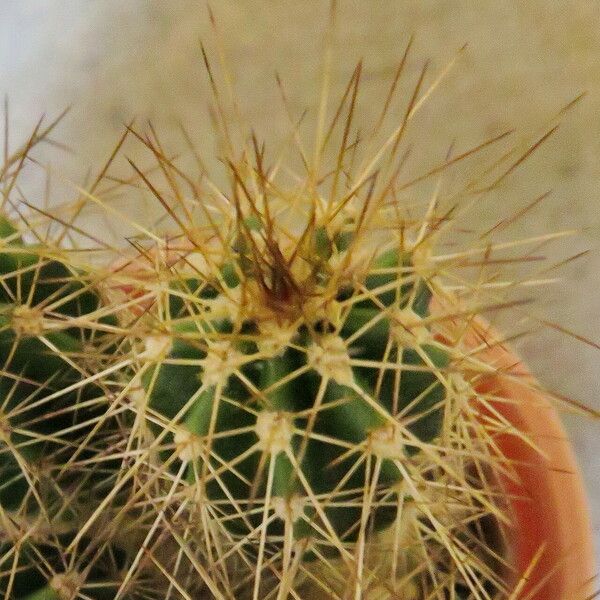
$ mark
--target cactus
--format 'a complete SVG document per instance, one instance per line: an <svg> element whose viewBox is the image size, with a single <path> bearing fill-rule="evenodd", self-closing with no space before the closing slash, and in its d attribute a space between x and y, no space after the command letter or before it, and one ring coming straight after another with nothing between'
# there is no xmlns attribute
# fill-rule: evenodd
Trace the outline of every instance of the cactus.
<svg viewBox="0 0 600 600"><path fill-rule="evenodd" d="M395 248L377 255L369 266L362 291L329 276L327 258L342 260L342 252L324 226L303 236L325 250L304 280L294 280L294 268L268 233L266 246L273 248L262 256L268 273L255 272L247 253L232 250L232 260L202 282L184 281L188 297L183 306L173 303L165 348L161 346L156 367L146 370L143 380L148 394L148 408L162 416L167 424L154 430L169 445L179 462L187 464L182 478L205 489L205 495L232 534L243 539L261 528L261 521L273 512L278 517L267 526L263 544L278 552L283 542L285 523L291 527L293 542L313 542L319 556L342 552L368 530L379 530L394 519L394 504L402 473L395 465L440 435L445 391L441 373L448 365L448 353L425 326L430 290L422 280L416 281L408 260ZM377 493L368 510L363 503L363 489L371 477ZM160 334L150 335L147 353L150 361ZM242 227L234 246L249 246L243 235L249 235ZM403 365L401 378L395 365ZM310 496L322 498L317 504Z"/></svg>
<svg viewBox="0 0 600 600"><path fill-rule="evenodd" d="M3 535L0 539L0 591L5 597L26 600L60 600L72 597L86 586L84 571L97 585L87 596L100 600L111 597L110 585L97 579L104 571L98 567L103 561L108 564L105 549L90 560L83 551L77 559L78 569L65 569L63 548L76 532L78 520L93 497L92 488L102 484L102 478L92 471L85 475L65 468L76 456L80 460L93 456L92 449L78 446L90 434L103 412L101 405L102 387L91 380L86 363L87 344L100 344L104 327L110 328L115 322L112 316L93 317L101 303L99 294L63 257L51 255L57 250L45 244L25 244L20 232L8 218L0 215L0 355L2 359L0 378L0 507Z"/></svg>

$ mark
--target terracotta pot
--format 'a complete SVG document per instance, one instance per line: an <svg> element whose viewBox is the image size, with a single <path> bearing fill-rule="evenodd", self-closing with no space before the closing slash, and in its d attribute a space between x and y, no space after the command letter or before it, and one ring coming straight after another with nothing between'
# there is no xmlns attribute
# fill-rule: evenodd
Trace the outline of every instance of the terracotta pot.
<svg viewBox="0 0 600 600"><path fill-rule="evenodd" d="M498 343L499 335L484 320L476 319L470 325L469 333L462 338L468 350L480 349L476 355L481 361L496 368L496 372L481 377L476 384L477 391L507 400L494 403L494 408L538 447L538 451L518 437L507 433L498 435L495 440L506 458L513 463L519 482L501 476L500 483L510 497L509 508L514 524L508 532L508 555L514 567L513 587L516 593L510 600L583 600L592 598L595 565L588 505L581 476L571 445L548 395L543 393L521 361L507 345Z"/></svg>

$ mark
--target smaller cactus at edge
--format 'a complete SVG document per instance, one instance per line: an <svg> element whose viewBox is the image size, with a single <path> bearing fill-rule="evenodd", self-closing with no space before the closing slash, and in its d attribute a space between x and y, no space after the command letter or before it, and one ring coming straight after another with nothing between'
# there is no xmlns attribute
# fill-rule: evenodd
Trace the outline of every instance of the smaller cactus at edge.
<svg viewBox="0 0 600 600"><path fill-rule="evenodd" d="M24 243L21 233L7 218L0 215L0 402L0 528L0 591L4 597L31 600L60 600L74 597L86 579L77 569L66 570L62 550L73 537L90 501L91 488L102 480L91 471L84 476L63 466L73 459L93 456L91 448L79 447L79 441L89 435L104 411L96 402L102 395L101 386L88 380L85 355L88 344L101 340L103 325L109 329L115 320L111 317L90 318L101 306L100 296L64 258L52 256L58 252L49 245ZM91 596L99 600L111 598L110 586L98 582L110 572L110 563L105 556L79 566L99 587ZM77 502L69 502L69 494L83 482L88 489L80 494ZM14 547L9 541L22 537ZM98 569L103 559L107 569Z"/></svg>

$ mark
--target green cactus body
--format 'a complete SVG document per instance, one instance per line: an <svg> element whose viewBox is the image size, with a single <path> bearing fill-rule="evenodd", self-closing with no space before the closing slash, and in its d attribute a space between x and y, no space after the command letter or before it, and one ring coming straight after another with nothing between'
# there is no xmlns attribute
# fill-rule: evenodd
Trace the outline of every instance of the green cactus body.
<svg viewBox="0 0 600 600"><path fill-rule="evenodd" d="M169 460L175 473L182 461L187 464L185 477L189 483L201 486L217 517L233 536L257 536L266 514L277 516L268 520L266 542L274 550L281 545L287 522L296 541L315 542L314 553L335 554L355 543L360 534L364 488L371 482L375 490L368 518L368 531L381 529L394 520L397 494L402 477L397 465L439 434L442 421L445 390L438 373L448 365L448 354L420 321L427 316L430 291L423 280L411 281L410 260L395 249L381 254L374 260L363 283L366 291L342 289L334 303L344 315L336 323L319 315L289 319L273 310L271 323L250 316L223 318L210 307L221 298L234 295L255 277L248 269L244 244L234 244L238 259L221 270L220 283L202 286L188 280L184 286L196 294L197 304L172 299L170 329L163 339L162 351L146 357L154 365L143 375L150 409L164 418L165 426L154 425L154 433L163 440L163 460ZM311 275L317 283L327 281L327 259L342 246L333 244L322 228L314 237L318 262ZM268 347L268 333L274 330L280 341ZM305 560L315 556L312 550L305 550Z"/></svg>

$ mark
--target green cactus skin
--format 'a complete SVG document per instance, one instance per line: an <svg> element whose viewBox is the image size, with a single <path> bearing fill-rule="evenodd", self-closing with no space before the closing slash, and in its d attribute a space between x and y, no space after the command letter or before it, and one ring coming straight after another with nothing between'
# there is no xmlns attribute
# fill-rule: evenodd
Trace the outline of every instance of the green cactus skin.
<svg viewBox="0 0 600 600"><path fill-rule="evenodd" d="M424 281L402 280L401 267L410 268L410 258L394 249L378 255L363 283L371 296L353 301L355 290L340 290L339 296L351 307L334 339L345 341L354 336L347 349L352 359L404 364L399 382L394 370L366 366L352 367L351 381L330 379L319 393L324 378L309 361L312 346L326 341L334 325L322 320L299 323L288 346L269 356L260 355L258 323L248 320L238 324L184 307L174 293L171 302L171 344L165 357L143 375L151 409L170 422L168 432L154 424L155 434L164 436L167 449L162 456L173 464L172 454L190 434L189 451L180 454L181 461L188 461L185 477L190 483L201 482L206 495L231 535L244 537L261 526L266 496L271 497L271 508L278 503L289 507L294 498L307 496L307 485L324 510L320 515L311 502L294 515L294 540L316 541L320 555L338 554L339 547L354 544L359 536L367 458L355 469L356 458L367 455L372 434L383 433L398 420L407 423L398 455L371 452L379 464L376 493L369 519L368 531L384 528L395 518L395 488L402 478L395 461L419 452L419 445L434 440L441 428L445 389L435 372L446 368L450 356L429 334L428 342L416 347L392 343L392 311L410 308L415 319L427 317L430 290ZM216 296L219 285L226 296L245 278L252 278L245 244L236 241L237 262L222 268L220 284L202 286L196 281L187 281L185 286L196 294L199 304ZM209 373L210 383L206 384L206 360L214 339L231 340L232 347L241 365L238 371L213 382L214 373ZM333 243L323 228L315 230L315 254L324 264L331 254L349 243L348 236ZM275 551L282 541L284 518L270 520L266 540ZM277 432L285 438L281 447L265 445L260 433L281 419ZM320 406L313 420L308 416L318 400ZM294 371L302 373L276 385ZM318 282L322 272L318 265L314 275ZM306 550L305 561L314 558L313 552ZM302 433L310 427L307 443ZM375 398L375 405L364 398Z"/></svg>

